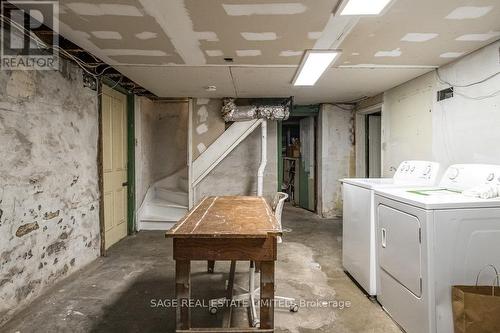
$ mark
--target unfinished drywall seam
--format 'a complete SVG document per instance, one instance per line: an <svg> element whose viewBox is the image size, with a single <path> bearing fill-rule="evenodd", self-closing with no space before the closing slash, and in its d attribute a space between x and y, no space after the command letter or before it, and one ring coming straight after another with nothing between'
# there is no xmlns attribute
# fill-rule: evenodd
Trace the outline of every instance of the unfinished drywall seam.
<svg viewBox="0 0 500 333"><path fill-rule="evenodd" d="M139 0L143 7L146 13L154 18L170 39L175 48L183 60L187 65L201 65L206 63L206 58L200 47L199 37L198 33L193 30L193 23L182 0L171 0L167 1L159 0Z"/></svg>
<svg viewBox="0 0 500 333"><path fill-rule="evenodd" d="M307 9L307 7L300 3L261 3L257 4L222 4L222 6L228 16L240 16L263 15L292 15L304 13Z"/></svg>
<svg viewBox="0 0 500 333"><path fill-rule="evenodd" d="M335 49L339 48L341 44L350 32L356 25L359 22L359 18L353 17L345 17L335 16L332 14L329 19L323 31L317 40L314 45L314 49ZM314 33L309 35L309 38L314 37L318 37L318 35Z"/></svg>

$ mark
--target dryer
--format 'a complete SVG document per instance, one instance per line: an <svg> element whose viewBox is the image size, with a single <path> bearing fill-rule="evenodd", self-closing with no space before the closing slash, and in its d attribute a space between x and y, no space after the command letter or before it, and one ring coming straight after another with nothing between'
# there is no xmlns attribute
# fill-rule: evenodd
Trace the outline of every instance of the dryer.
<svg viewBox="0 0 500 333"><path fill-rule="evenodd" d="M462 164L449 167L442 179L439 187L394 189L381 189L375 191L378 260L377 299L389 315L408 333L453 333L453 322L451 302L451 286L456 285L473 285L478 273L485 265L492 264L500 268L500 198L484 199L464 195L463 191L481 184L493 188L500 186L500 165L486 165ZM485 274L483 283L491 283L493 276Z"/></svg>
<svg viewBox="0 0 500 333"><path fill-rule="evenodd" d="M391 188L406 186L434 186L438 177L439 167L438 163L426 161L404 161L399 166L393 178L360 178L342 179L343 189L343 228L342 255L344 268L358 283L364 289L366 293L372 296L376 296L376 268L374 202L374 189Z"/></svg>

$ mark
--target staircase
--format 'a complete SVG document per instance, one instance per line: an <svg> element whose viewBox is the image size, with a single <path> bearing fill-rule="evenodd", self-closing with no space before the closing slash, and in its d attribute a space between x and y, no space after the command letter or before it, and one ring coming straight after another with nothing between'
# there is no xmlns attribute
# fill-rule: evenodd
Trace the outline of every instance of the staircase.
<svg viewBox="0 0 500 333"><path fill-rule="evenodd" d="M168 230L188 212L188 187L187 168L183 168L175 173L151 185L141 206L138 211L138 221L137 230Z"/></svg>
<svg viewBox="0 0 500 333"><path fill-rule="evenodd" d="M188 195L189 191L188 172L187 168L183 168L175 173L151 185L138 212L138 217L137 230L168 230L187 213L189 204L189 199ZM193 162L191 167L193 180L191 186L194 189L198 183L212 171L230 152L262 123L262 118L248 121L234 123Z"/></svg>
<svg viewBox="0 0 500 333"><path fill-rule="evenodd" d="M214 142L192 163L192 176L193 182L192 186L193 188L205 177L238 145L263 122L262 118L248 121L235 122Z"/></svg>

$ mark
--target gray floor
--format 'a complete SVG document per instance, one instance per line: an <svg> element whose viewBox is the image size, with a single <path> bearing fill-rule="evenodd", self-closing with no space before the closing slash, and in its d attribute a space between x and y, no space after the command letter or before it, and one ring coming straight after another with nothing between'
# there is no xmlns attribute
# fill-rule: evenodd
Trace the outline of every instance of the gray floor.
<svg viewBox="0 0 500 333"><path fill-rule="evenodd" d="M172 260L171 240L166 240L161 232L142 232L126 239L111 248L107 257L99 259L81 271L57 285L0 329L1 332L174 332L175 310L166 303L174 297L174 264ZM376 303L371 302L343 272L341 262L341 221L321 219L306 211L291 207L286 207L283 217L285 231L284 242L278 246L279 259L276 266L277 282L277 294L294 297L310 304L291 314L286 308L275 310L276 332L353 332L387 333L400 331ZM216 263L216 272L212 275L206 274L206 263L198 262L192 264L193 298L208 299L222 296L229 264L221 262ZM193 310L192 321L194 327L219 326L222 314L210 315L205 307ZM241 262L237 266L237 284L244 285L248 263ZM245 309L238 309L233 315L233 323L240 325L247 324ZM329 301L328 306L324 306L320 301Z"/></svg>

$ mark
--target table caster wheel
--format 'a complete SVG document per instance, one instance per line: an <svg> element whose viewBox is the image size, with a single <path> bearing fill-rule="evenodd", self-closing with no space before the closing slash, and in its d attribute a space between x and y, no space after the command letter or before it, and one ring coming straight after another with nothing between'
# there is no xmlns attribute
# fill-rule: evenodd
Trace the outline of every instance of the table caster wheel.
<svg viewBox="0 0 500 333"><path fill-rule="evenodd" d="M252 322L252 327L258 327L260 323L260 321L256 319Z"/></svg>
<svg viewBox="0 0 500 333"><path fill-rule="evenodd" d="M213 307L209 307L209 310L210 314L214 315L216 314L218 310L217 307L211 306Z"/></svg>
<svg viewBox="0 0 500 333"><path fill-rule="evenodd" d="M298 312L299 308L297 304L294 304L290 305L290 312Z"/></svg>

